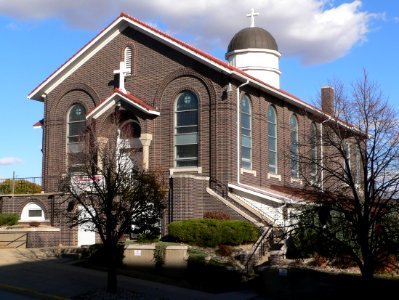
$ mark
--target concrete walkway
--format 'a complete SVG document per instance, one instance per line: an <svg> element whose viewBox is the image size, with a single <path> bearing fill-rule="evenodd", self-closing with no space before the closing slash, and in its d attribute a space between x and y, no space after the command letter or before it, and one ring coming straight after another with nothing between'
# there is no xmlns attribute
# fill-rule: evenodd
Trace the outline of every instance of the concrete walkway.
<svg viewBox="0 0 399 300"><path fill-rule="evenodd" d="M84 268L73 265L70 260L43 255L43 253L36 249L0 249L0 290L6 293L13 293L21 295L25 295L26 298L14 298L18 299L72 299L77 296L82 295L88 292L104 290L106 285L106 273L101 271ZM219 294L215 294L168 285L119 275L118 278L118 284L120 288L138 293L146 296L145 299L161 299L165 300L170 299L176 300L183 299L188 299L192 300L209 299L243 300L248 299L267 299L257 295L254 291L243 291L231 293Z"/></svg>

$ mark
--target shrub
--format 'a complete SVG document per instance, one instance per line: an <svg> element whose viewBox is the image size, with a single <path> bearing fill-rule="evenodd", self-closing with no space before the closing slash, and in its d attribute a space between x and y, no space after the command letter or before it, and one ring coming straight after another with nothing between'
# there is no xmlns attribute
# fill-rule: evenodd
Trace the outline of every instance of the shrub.
<svg viewBox="0 0 399 300"><path fill-rule="evenodd" d="M12 193L13 189L13 185L14 187L14 193L17 194L24 194L29 193L27 194L36 193L40 193L42 189L40 185L34 183L27 180L22 179L14 180L10 179L6 179L0 183L0 192L5 193L3 194L8 194Z"/></svg>
<svg viewBox="0 0 399 300"><path fill-rule="evenodd" d="M155 267L159 269L160 268L164 265L165 261L165 253L167 245L166 243L158 242L155 247L153 257L155 261Z"/></svg>
<svg viewBox="0 0 399 300"><path fill-rule="evenodd" d="M214 219L225 220L229 220L231 219L229 214L219 211L214 211L210 212L206 212L204 215L204 219Z"/></svg>
<svg viewBox="0 0 399 300"><path fill-rule="evenodd" d="M149 234L142 233L137 235L136 239L138 243L151 243L158 242L159 240L159 236L156 236Z"/></svg>
<svg viewBox="0 0 399 300"><path fill-rule="evenodd" d="M228 245L238 245L251 242L255 242L259 236L259 232L255 225L246 221L236 220L201 219L194 219L190 220L172 222L168 228L169 235L168 238L177 242L182 242L195 245L209 247L214 247L221 244Z"/></svg>
<svg viewBox="0 0 399 300"><path fill-rule="evenodd" d="M14 225L18 223L19 217L17 214L11 213L4 213L0 214L0 226L6 225L10 226Z"/></svg>
<svg viewBox="0 0 399 300"><path fill-rule="evenodd" d="M89 263L100 266L106 266L107 259L106 258L106 252L105 245L103 244L95 244L90 246L84 254L83 257L86 258ZM118 267L119 267L123 265L124 252L124 244L121 243L117 245L116 259L116 263Z"/></svg>
<svg viewBox="0 0 399 300"><path fill-rule="evenodd" d="M232 252L232 250L231 246L222 244L221 243L218 247L218 250L217 248L216 253L222 256L231 256Z"/></svg>

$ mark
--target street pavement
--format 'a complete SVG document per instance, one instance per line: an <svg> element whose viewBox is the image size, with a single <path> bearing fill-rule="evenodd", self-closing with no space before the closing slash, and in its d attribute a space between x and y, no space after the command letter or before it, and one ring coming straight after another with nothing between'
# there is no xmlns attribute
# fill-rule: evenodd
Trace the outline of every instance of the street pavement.
<svg viewBox="0 0 399 300"><path fill-rule="evenodd" d="M80 267L72 264L70 259L45 256L40 250L34 249L0 249L0 299L20 300L37 299L59 300L66 299L72 299L80 295L95 291L104 291L106 284L106 272ZM256 300L267 299L256 294L256 292L251 290L234 292L221 294L214 294L201 291L183 288L151 281L143 280L122 275L118 275L118 286L123 289L143 295L148 299L178 300L182 299L199 300L205 299L228 300L245 300L247 299Z"/></svg>

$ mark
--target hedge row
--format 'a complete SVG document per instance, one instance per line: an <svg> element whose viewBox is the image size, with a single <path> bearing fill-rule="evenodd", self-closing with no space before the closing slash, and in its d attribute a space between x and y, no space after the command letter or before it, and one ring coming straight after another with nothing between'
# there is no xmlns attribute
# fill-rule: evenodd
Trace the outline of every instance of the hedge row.
<svg viewBox="0 0 399 300"><path fill-rule="evenodd" d="M254 242L259 238L259 230L251 223L246 221L236 220L201 219L193 219L195 220L176 221L169 224L168 229L168 238L177 242L181 242L194 245L209 247L214 247L222 244L229 245L237 245Z"/></svg>

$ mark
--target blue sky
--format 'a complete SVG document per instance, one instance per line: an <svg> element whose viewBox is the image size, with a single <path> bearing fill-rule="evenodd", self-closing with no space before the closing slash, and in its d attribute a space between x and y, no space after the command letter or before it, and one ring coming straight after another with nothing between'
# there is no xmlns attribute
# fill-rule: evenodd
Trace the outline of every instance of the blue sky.
<svg viewBox="0 0 399 300"><path fill-rule="evenodd" d="M25 0L12 1L0 0L0 82L1 90L0 109L1 113L0 124L0 178L10 178L14 174L20 178L41 176L42 155L41 151L42 129L33 129L33 124L43 118L43 103L26 99L27 95L48 76L113 20L123 11L223 60L229 40L237 31L250 25L245 15L253 8L261 14L255 19L256 26L265 28L275 37L282 55L280 62L281 75L281 88L311 103L315 101L321 86L336 78L349 85L360 77L365 68L371 79L380 85L382 91L392 105L399 109L399 40L399 0L334 1L328 0L246 0L192 0L181 1L163 0L120 0L116 1L100 0L69 1Z"/></svg>

